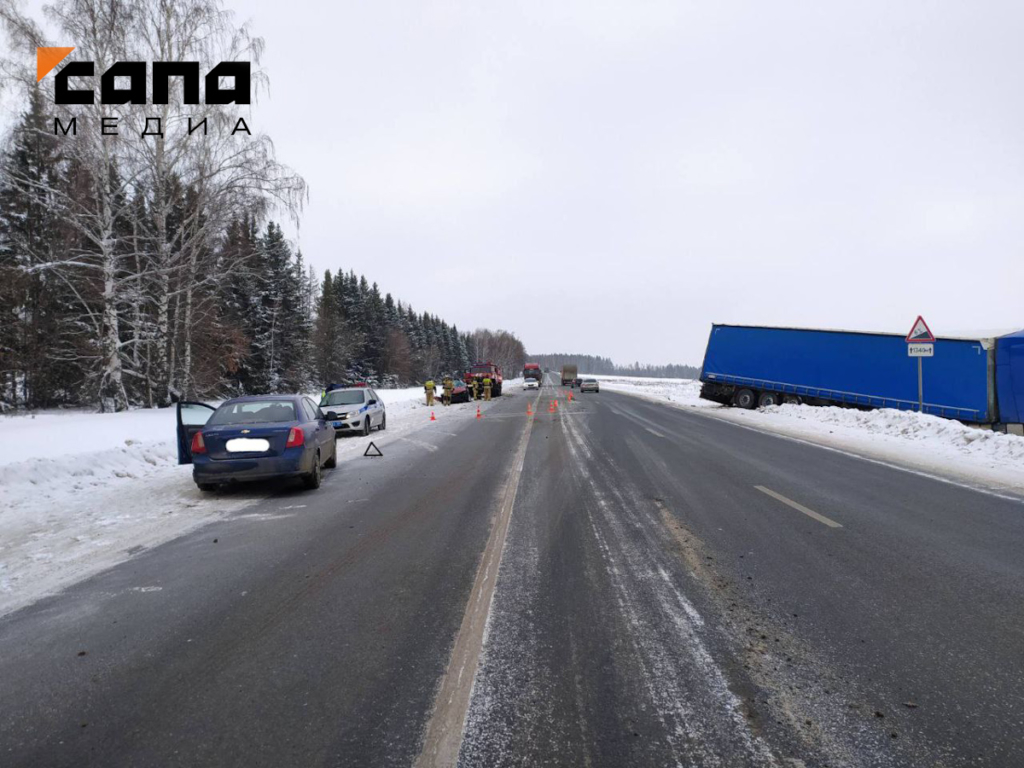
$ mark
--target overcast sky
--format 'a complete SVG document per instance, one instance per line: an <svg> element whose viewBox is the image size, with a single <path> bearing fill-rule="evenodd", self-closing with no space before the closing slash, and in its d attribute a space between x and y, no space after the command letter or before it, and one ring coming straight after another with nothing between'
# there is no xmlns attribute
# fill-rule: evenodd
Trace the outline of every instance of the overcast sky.
<svg viewBox="0 0 1024 768"><path fill-rule="evenodd" d="M1018 2L778 2L440 2L227 0L268 44L264 63L272 88L255 112L256 126L274 137L279 157L308 179L311 197L296 241L317 269L354 268L398 297L468 329L481 325L515 331L533 352L569 351L606 355L620 362L700 362L711 322L782 324L905 332L922 312L936 331L1024 326L1024 22L1024 4Z"/></svg>

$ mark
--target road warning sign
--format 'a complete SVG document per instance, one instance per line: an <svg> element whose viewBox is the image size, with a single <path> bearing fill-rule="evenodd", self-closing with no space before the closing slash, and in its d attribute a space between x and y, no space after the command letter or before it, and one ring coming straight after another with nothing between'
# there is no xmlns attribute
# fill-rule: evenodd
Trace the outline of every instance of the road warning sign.
<svg viewBox="0 0 1024 768"><path fill-rule="evenodd" d="M919 316L913 326L906 339L906 343L935 343L935 338L922 316Z"/></svg>
<svg viewBox="0 0 1024 768"><path fill-rule="evenodd" d="M370 442L365 452L364 453L364 457L368 456L373 457L383 456L383 455L379 448L372 442ZM371 450L375 452L371 453Z"/></svg>

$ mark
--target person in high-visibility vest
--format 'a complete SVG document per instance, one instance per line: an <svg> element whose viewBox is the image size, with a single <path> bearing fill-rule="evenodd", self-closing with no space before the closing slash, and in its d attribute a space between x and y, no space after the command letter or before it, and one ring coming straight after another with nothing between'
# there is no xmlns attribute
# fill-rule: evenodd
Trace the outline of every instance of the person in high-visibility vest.
<svg viewBox="0 0 1024 768"><path fill-rule="evenodd" d="M490 401L491 399L492 382L490 377L485 377L483 381L484 399L486 401Z"/></svg>
<svg viewBox="0 0 1024 768"><path fill-rule="evenodd" d="M426 397L426 406L433 406L436 389L435 383L432 379L428 379L425 383L424 386Z"/></svg>
<svg viewBox="0 0 1024 768"><path fill-rule="evenodd" d="M454 386L453 379L449 376L445 376L442 383L443 392L442 397L442 401L443 405L447 406L451 405Z"/></svg>

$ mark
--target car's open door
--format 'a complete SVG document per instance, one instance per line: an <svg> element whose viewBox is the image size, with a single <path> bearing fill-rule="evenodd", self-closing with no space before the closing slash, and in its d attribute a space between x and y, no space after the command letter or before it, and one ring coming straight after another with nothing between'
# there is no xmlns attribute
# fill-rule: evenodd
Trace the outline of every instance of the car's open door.
<svg viewBox="0 0 1024 768"><path fill-rule="evenodd" d="M191 446L192 438L206 423L216 408L207 404L183 401L177 403L177 448L179 464L192 464Z"/></svg>

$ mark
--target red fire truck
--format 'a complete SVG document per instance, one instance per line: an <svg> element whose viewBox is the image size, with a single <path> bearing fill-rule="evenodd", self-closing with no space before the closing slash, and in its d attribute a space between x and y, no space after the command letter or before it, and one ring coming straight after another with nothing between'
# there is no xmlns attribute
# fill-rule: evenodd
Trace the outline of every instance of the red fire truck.
<svg viewBox="0 0 1024 768"><path fill-rule="evenodd" d="M481 394L483 391L483 378L490 378L492 382L492 387L491 392L492 396L500 396L502 392L502 373L500 368L491 361L474 363L466 374L465 381L469 384L473 379L477 380Z"/></svg>

